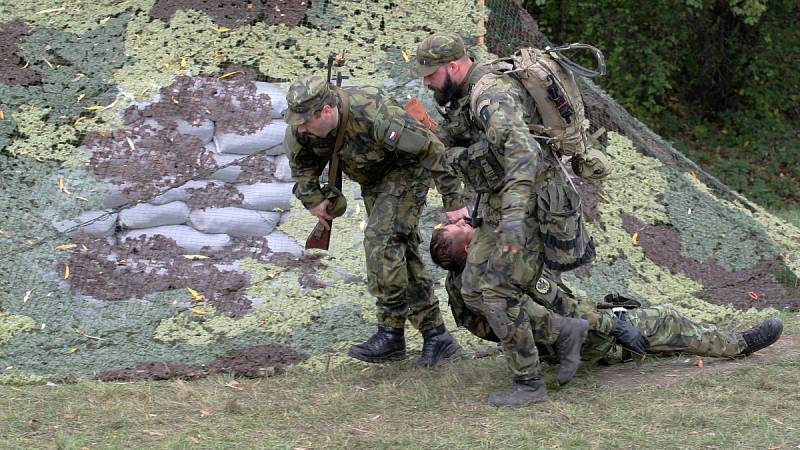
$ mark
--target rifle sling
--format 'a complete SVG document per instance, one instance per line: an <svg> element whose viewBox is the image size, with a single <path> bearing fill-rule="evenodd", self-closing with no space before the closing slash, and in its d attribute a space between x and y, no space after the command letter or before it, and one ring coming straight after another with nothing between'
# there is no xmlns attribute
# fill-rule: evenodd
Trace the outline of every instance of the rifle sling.
<svg viewBox="0 0 800 450"><path fill-rule="evenodd" d="M331 157L331 160L329 168L329 183L333 177L333 183L337 188L341 189L341 171L339 167L339 150L343 144L346 129L348 124L350 112L349 105L349 99L346 93L340 89L337 89L341 99L341 107L343 110L342 119L338 129L336 139Z"/></svg>

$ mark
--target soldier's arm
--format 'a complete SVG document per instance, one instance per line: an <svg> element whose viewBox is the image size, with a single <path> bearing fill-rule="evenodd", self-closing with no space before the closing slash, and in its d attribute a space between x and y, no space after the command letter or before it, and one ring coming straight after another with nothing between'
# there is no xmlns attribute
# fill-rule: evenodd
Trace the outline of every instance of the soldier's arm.
<svg viewBox="0 0 800 450"><path fill-rule="evenodd" d="M299 142L294 130L291 126L286 128L284 140L284 147L289 160L292 176L296 183L292 193L301 201L307 210L321 203L324 199L319 182L319 178L326 163L324 159L318 157L309 146L304 145Z"/></svg>
<svg viewBox="0 0 800 450"><path fill-rule="evenodd" d="M507 86L501 79L496 84L482 91L472 104L476 106L473 111L486 132L486 137L495 148L503 150L504 156L505 180L502 196L502 214L504 220L512 220L525 219L526 206L532 196L535 178L539 170L540 155L542 150L540 146L531 135L523 117L522 103L513 86Z"/></svg>
<svg viewBox="0 0 800 450"><path fill-rule="evenodd" d="M443 206L447 212L463 208L462 197L463 190L460 181L450 170L446 161L445 148L441 141L429 130L423 126L398 105L385 102L379 108L378 119L374 127L375 139L383 143L386 148L392 151L412 155L419 159L423 167L430 171L437 189L442 195Z"/></svg>

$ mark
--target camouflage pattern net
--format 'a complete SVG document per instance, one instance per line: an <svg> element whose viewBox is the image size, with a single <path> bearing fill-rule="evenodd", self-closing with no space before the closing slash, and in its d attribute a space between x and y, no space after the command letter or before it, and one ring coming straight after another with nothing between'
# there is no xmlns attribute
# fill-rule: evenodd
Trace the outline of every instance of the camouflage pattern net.
<svg viewBox="0 0 800 450"><path fill-rule="evenodd" d="M142 199L220 165L198 138L176 132L181 120L197 126L208 119L219 129L245 134L269 124L270 101L256 92L253 79L291 80L311 72L321 73L329 50L345 50L344 73L352 83L383 84L396 96L419 95L435 119L430 94L409 74L407 57L415 52L417 42L434 29L460 32L478 59L507 53L518 45L545 42L534 22L515 1L488 0L489 14L470 1L321 0L310 2L302 20L292 17L277 26L256 8L279 3L252 1L254 11L217 16L203 7L233 2L126 0L35 0L28 2L2 2L0 15L6 22L11 62L41 78L28 86L0 81L0 191L0 274L0 383L34 383L77 376L106 379L189 378L220 372L254 376L345 366L359 370L367 366L346 356L347 348L375 330L374 300L367 294L361 228L366 216L357 185L344 181L349 210L335 221L331 251L299 255L271 252L271 237L235 238L224 248L187 252L161 236L124 242L55 233L52 223L102 209L111 181L133 199ZM800 232L730 191L691 163L589 82L582 82L591 124L612 131L605 139L614 172L601 187L579 183L599 255L592 265L565 276L575 291L597 298L614 291L654 304L670 304L691 318L743 328L776 312L768 307L797 310L797 278L800 273ZM191 208L238 205L244 199L228 185L187 188ZM282 214L278 230L302 243L316 221L292 198L290 212ZM276 159L258 154L243 163L236 183L272 182ZM456 328L446 305L442 271L435 271L437 297L448 329ZM463 330L453 333L468 352L484 350L487 345ZM426 242L438 213L433 207L425 210L421 230ZM421 336L408 336L410 352L419 351ZM441 200L431 192L428 204L438 206ZM482 46L483 18L489 31Z"/></svg>
<svg viewBox="0 0 800 450"><path fill-rule="evenodd" d="M307 8L306 2L293 0L158 0L149 12L151 17L164 20L170 20L178 9L192 9L201 11L209 15L215 23L225 27L236 27L241 25L262 22L269 25L285 24L291 26L296 26L304 19Z"/></svg>

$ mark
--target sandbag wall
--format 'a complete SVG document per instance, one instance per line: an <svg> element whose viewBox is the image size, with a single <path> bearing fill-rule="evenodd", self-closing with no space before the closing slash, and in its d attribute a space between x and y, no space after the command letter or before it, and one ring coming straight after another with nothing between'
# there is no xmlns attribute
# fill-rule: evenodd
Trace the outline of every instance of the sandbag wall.
<svg viewBox="0 0 800 450"><path fill-rule="evenodd" d="M139 104L125 113L132 124L126 130L87 144L95 174L108 188L103 210L89 211L74 219L53 224L61 231L106 214L104 218L70 233L74 235L82 233L119 242L131 238L160 235L170 238L187 253L221 249L233 243L235 238L259 237L266 239L271 251L301 254L302 248L278 228L290 208L293 184L289 164L282 145L286 126L280 115L286 107L285 93L275 84L245 80L232 87L214 79L184 80L183 86L163 91L150 102Z"/></svg>

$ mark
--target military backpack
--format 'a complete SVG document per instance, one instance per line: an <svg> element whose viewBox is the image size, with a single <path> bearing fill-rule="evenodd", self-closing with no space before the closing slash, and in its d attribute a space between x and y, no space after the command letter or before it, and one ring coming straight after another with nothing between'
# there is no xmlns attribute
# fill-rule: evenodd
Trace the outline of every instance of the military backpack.
<svg viewBox="0 0 800 450"><path fill-rule="evenodd" d="M481 65L489 65L493 73L512 76L520 82L533 99L541 119L542 123L528 124L530 130L539 138L546 140L550 146L559 156L571 158L574 172L583 178L598 180L604 178L609 172L608 161L596 142L596 136L589 136L589 123L585 115L584 104L574 74L590 78L605 75L605 62L601 51L595 47L587 44L574 43L556 47L536 48L521 48L509 57L482 62ZM592 51L598 65L597 70L588 69L570 60L562 52L575 49L583 49ZM483 87L482 79L473 87L472 102L476 102ZM476 104L471 104L472 111L476 111Z"/></svg>

